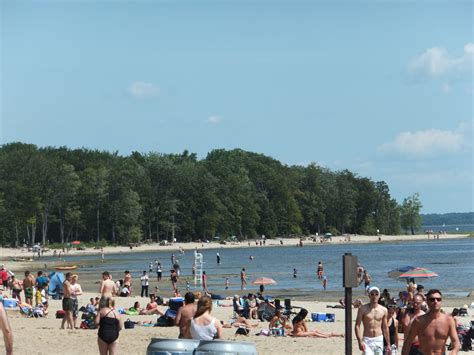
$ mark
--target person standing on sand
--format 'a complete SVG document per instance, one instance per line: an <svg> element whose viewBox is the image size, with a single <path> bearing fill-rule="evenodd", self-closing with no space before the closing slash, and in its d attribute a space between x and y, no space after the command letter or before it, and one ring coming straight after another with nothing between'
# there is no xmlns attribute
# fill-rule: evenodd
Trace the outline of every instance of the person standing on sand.
<svg viewBox="0 0 474 355"><path fill-rule="evenodd" d="M148 297L149 279L149 278L146 271L143 271L143 274L140 279L141 281L141 297L144 297L144 294L147 298Z"/></svg>
<svg viewBox="0 0 474 355"><path fill-rule="evenodd" d="M110 297L108 298L113 297L117 294L117 290L116 285L113 281L111 276L108 271L104 271L102 274L102 280L100 289L101 297L99 303L99 307L104 307L105 305L105 298Z"/></svg>
<svg viewBox="0 0 474 355"><path fill-rule="evenodd" d="M100 355L114 355L118 353L118 343L119 333L122 329L122 324L120 316L114 307L115 303L113 297L105 297L104 302L104 306L101 306L95 318L94 322L99 329L98 332L98 346Z"/></svg>
<svg viewBox="0 0 474 355"><path fill-rule="evenodd" d="M78 278L78 274L73 274L71 280L71 289L72 287L71 297L73 301L73 309L72 313L73 317L73 323L75 329L78 316L78 308L79 310L78 304L78 300L77 296L82 295L82 290L81 285L77 282Z"/></svg>
<svg viewBox="0 0 474 355"><path fill-rule="evenodd" d="M73 291L71 283L72 275L69 271L65 276L65 280L63 283L63 294L62 307L65 312L64 320L63 320L61 325L61 329L64 329L64 323L67 322L67 329L74 329L73 320L73 314L74 302L72 298L72 293Z"/></svg>
<svg viewBox="0 0 474 355"><path fill-rule="evenodd" d="M193 319L197 309L195 302L195 295L191 292L187 292L184 297L184 306L179 308L175 320L175 325L179 327L179 334L178 338L191 339L190 329L190 325L191 319Z"/></svg>
<svg viewBox="0 0 474 355"><path fill-rule="evenodd" d="M419 295L415 295L412 304L412 308L408 309L405 313L404 317L402 319L404 338L406 340L408 332L410 326L416 318L425 314L426 313L422 310L423 298ZM416 355L419 347L419 342L416 336L412 343L410 352Z"/></svg>
<svg viewBox="0 0 474 355"><path fill-rule="evenodd" d="M460 344L455 325L454 319L449 315L442 312L442 295L440 291L436 289L432 289L426 294L429 312L414 319L408 331L402 350L402 355L407 355L411 354L411 345L416 336L419 341L418 352L422 354L441 355L445 353L445 347L448 337L451 339L452 351L448 354L453 355L457 355L460 348Z"/></svg>
<svg viewBox="0 0 474 355"><path fill-rule="evenodd" d="M35 285L35 279L33 275L31 275L30 271L25 271L25 278L23 281L23 288L25 295L25 302L29 304L29 305L33 305L33 288Z"/></svg>
<svg viewBox="0 0 474 355"><path fill-rule="evenodd" d="M387 345L385 351L386 354L391 355L391 350L388 326L388 312L386 308L378 304L378 302L380 295L380 291L377 287L373 286L368 289L370 302L359 308L355 324L355 334L358 342L359 348L363 353L365 355L382 355L384 344L384 338ZM361 322L364 326L363 337L362 337L360 328Z"/></svg>
<svg viewBox="0 0 474 355"><path fill-rule="evenodd" d="M247 277L245 268L242 268L240 275L241 283L241 290L245 290L247 282Z"/></svg>
<svg viewBox="0 0 474 355"><path fill-rule="evenodd" d="M2 302L0 302L0 326L3 336L5 347L5 351L6 355L12 355L13 353L13 336L12 332L7 315Z"/></svg>

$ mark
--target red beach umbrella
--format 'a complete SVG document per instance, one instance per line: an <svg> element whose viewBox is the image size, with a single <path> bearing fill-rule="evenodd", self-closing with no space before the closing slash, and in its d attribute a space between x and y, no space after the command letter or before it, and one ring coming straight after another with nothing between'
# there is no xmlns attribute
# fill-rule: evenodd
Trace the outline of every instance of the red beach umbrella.
<svg viewBox="0 0 474 355"><path fill-rule="evenodd" d="M436 277L440 276L436 273L428 269L420 267L416 267L400 275L399 278L405 278L403 279L412 278L428 278Z"/></svg>

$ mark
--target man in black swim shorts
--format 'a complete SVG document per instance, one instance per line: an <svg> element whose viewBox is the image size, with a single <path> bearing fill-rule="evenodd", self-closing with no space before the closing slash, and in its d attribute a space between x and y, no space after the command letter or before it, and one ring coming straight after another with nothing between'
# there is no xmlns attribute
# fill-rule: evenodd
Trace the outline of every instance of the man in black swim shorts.
<svg viewBox="0 0 474 355"><path fill-rule="evenodd" d="M74 302L71 297L72 293L72 287L70 282L72 278L72 275L69 271L65 276L65 280L63 283L63 291L64 293L62 303L63 310L65 311L65 320L67 323L67 329L73 329L73 312ZM64 321L61 326L61 329L64 329Z"/></svg>

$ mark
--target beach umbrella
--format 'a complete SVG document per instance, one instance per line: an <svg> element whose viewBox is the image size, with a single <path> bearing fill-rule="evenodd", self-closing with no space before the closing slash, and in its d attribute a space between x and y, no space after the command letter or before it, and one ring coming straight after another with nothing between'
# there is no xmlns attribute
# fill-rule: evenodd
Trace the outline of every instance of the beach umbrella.
<svg viewBox="0 0 474 355"><path fill-rule="evenodd" d="M426 278L430 278L436 277L440 276L436 273L428 269L420 267L416 267L403 273L398 277L401 279L407 279Z"/></svg>
<svg viewBox="0 0 474 355"><path fill-rule="evenodd" d="M77 241L72 241L71 244L73 245L77 245L81 244L81 242L76 240Z"/></svg>
<svg viewBox="0 0 474 355"><path fill-rule="evenodd" d="M388 272L388 276L395 279L400 277L400 275L409 271L416 268L415 266L401 266L403 267L399 267Z"/></svg>
<svg viewBox="0 0 474 355"><path fill-rule="evenodd" d="M257 285L273 285L277 284L277 282L271 278L265 277L260 277L253 281L252 280L252 284Z"/></svg>

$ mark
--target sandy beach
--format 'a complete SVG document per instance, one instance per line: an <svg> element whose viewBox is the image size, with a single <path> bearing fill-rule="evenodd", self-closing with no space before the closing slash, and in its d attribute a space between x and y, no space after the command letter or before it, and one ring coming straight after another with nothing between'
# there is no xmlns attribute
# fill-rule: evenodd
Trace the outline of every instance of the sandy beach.
<svg viewBox="0 0 474 355"><path fill-rule="evenodd" d="M11 325L13 329L15 342L14 349L14 354L71 354L98 353L97 342L97 330L59 330L61 320L54 317L55 311L61 307L61 300L51 300L50 305L51 315L47 318L26 318L15 311L8 311ZM303 338L260 336L255 335L259 330L268 328L268 322L254 321L259 325L247 336L235 336L235 328L224 329L224 339L231 341L249 341L255 343L259 354L285 354L289 353L304 354L344 354L344 340L340 338ZM145 354L147 346L152 338L177 338L179 330L175 327L147 327L138 325L133 329L125 329L120 332L120 354ZM292 305L306 308L310 312L329 312L335 314L335 323L307 322L308 328L325 331L344 332L344 309L329 309L325 305L333 305L338 302L296 301ZM220 320L228 321L232 316L232 307L213 307L213 315ZM116 307L131 307L136 299L143 305L147 303L147 298L135 297L124 298L118 297L116 301ZM123 320L144 321L156 320L156 316L129 316L123 315ZM96 294L86 293L79 297L79 305L85 305L90 297L96 296ZM353 337L353 350L355 354L359 353L354 334ZM467 323L474 319L472 309L469 317L464 318L463 323ZM453 305L451 301L447 300L445 310L451 311ZM353 310L353 322L356 316L356 310ZM232 301L225 301L229 306ZM455 304L459 306L459 299ZM164 305L159 308L165 310Z"/></svg>
<svg viewBox="0 0 474 355"><path fill-rule="evenodd" d="M26 318L17 311L7 311L14 334L14 354L69 354L98 353L97 340L97 330L59 330L61 321L54 317L55 311L61 308L61 300L50 300L50 316L46 318ZM224 329L224 339L232 341L250 341L255 343L259 354L286 354L290 352L301 354L344 354L344 340L340 338L304 338L255 336L260 330L268 328L268 323L257 321L258 326L247 336L234 336L235 328ZM138 325L133 329L123 330L120 335L120 354L145 354L147 346L152 338L177 338L179 330L175 327L147 327ZM318 329L324 331L344 332L344 310L327 308L327 305L335 305L339 301L336 296L327 295L324 299L292 299L292 305L306 308L310 312L329 312L335 314L335 323L308 322L309 329ZM181 247L185 250L208 248L229 248L248 247L248 243L240 243L221 245L217 243L175 243L174 245L164 246L149 244L136 247L131 250L127 247L105 247L103 253L137 253L149 251L176 251ZM15 272L28 268L32 270L41 269L41 259L32 262L12 261L12 257L29 258L32 253L25 250L3 248L0 252L0 261ZM412 240L427 240L427 235L406 236L381 236L381 242L377 236L351 236L351 243L379 243ZM472 294L468 297L443 299L444 309L450 312L453 307L460 307L465 304L470 305L474 300ZM136 296L126 298L120 297L116 298L116 307L130 308L137 299L143 307L147 304L147 299ZM228 321L232 316L232 307L214 307L213 313L218 319ZM156 316L124 316L123 320L129 318L134 321L156 321ZM98 293L86 292L79 299L79 305L86 305L90 297L98 296ZM70 250L71 255L99 254L101 251L92 249L83 251ZM467 324L474 319L474 310L469 308L469 316L462 321ZM266 241L267 246L280 246L280 239ZM442 239L463 238L467 235L442 235ZM295 245L298 239L283 239L284 245ZM347 243L343 237L333 237L332 243ZM353 337L353 353L359 353L354 334ZM353 310L353 322L356 316L356 310ZM314 243L308 239L303 243ZM165 292L163 296L167 297L169 292ZM231 301L224 301L229 306ZM369 299L364 297L364 303ZM165 310L164 305L159 308Z"/></svg>

